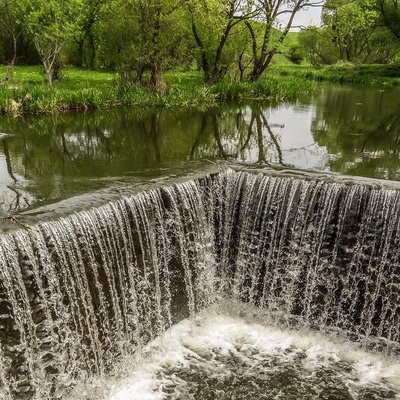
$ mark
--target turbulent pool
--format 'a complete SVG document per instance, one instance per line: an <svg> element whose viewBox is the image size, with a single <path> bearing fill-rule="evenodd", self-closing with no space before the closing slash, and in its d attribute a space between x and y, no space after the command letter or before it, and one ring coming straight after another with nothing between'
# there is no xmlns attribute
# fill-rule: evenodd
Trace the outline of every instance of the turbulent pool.
<svg viewBox="0 0 400 400"><path fill-rule="evenodd" d="M298 330L284 329L263 323L258 310L238 306L234 312L231 304L201 313L193 319L187 319L175 325L161 337L154 340L145 347L140 357L125 361L125 379L116 381L108 399L113 400L176 400L180 399L197 400L286 399L300 400L307 399L372 399L400 399L400 363L393 358L387 358L360 350L355 344L304 329Z"/></svg>

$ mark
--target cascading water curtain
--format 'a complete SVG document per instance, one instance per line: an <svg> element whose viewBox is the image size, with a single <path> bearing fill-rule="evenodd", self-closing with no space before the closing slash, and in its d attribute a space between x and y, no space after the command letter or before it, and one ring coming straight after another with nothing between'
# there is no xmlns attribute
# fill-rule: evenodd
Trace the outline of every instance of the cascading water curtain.
<svg viewBox="0 0 400 400"><path fill-rule="evenodd" d="M3 236L0 241L0 377L1 381L0 398L20 398L53 399L63 397L70 387L88 378L91 374L102 375L121 358L134 352L144 343L163 332L174 322L195 312L213 301L213 236L204 188L199 182L189 182L169 188L150 191L56 221L46 223Z"/></svg>
<svg viewBox="0 0 400 400"><path fill-rule="evenodd" d="M222 205L217 208L218 218L218 259L221 264L227 293L240 301L245 301L284 316L297 316L313 327L323 328L336 327L348 332L354 339L365 338L382 338L400 343L400 192L396 190L375 189L364 185L327 182L286 177L273 177L263 174L251 174L244 172L229 172L219 177L224 183L225 190L221 198Z"/></svg>

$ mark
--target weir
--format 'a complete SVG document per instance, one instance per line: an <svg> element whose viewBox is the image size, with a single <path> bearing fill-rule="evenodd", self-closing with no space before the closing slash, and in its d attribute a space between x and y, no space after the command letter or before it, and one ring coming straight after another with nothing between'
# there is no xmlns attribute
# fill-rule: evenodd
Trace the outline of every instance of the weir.
<svg viewBox="0 0 400 400"><path fill-rule="evenodd" d="M0 399L54 399L64 397L70 389L94 375L104 377L116 362L133 353L177 322L227 298L267 310L279 324L307 326L324 331L335 331L363 346L398 355L400 339L400 240L399 217L400 195L398 190L345 182L228 170L164 188L150 190L54 221L41 223L2 235L0 242Z"/></svg>

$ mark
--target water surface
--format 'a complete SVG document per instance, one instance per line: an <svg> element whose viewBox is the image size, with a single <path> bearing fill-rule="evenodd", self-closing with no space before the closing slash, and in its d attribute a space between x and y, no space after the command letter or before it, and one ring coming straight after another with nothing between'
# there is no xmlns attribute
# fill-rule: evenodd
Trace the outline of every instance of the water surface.
<svg viewBox="0 0 400 400"><path fill-rule="evenodd" d="M395 89L384 90L327 86L316 97L288 104L254 103L250 102L230 103L202 109L187 108L169 109L117 109L79 114L67 114L50 116L0 117L0 131L8 134L0 137L0 213L7 215L99 189L113 188L133 182L168 176L198 167L198 160L207 163L225 160L264 165L269 164L396 180L400 179L400 91Z"/></svg>

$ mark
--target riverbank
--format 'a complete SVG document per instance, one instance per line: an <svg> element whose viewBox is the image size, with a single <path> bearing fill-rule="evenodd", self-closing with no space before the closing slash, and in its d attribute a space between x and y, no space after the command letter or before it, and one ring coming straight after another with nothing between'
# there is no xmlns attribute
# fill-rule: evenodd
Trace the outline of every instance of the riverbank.
<svg viewBox="0 0 400 400"><path fill-rule="evenodd" d="M294 77L316 81L324 81L342 84L358 85L385 86L389 86L396 87L400 86L400 66L394 65L355 65L348 63L343 63L328 66L316 67L293 65L285 65L273 66L269 69L272 75L284 77Z"/></svg>
<svg viewBox="0 0 400 400"><path fill-rule="evenodd" d="M289 101L315 93L318 89L317 81L325 81L343 84L393 86L400 86L400 67L394 66L372 65L354 66L350 64L344 64L315 68L307 66L285 65L272 66L261 80L255 82L227 80L212 86L204 86L201 72L169 72L164 75L166 85L164 90L158 92L142 86L119 87L117 74L112 72L96 71L74 68L63 69L64 78L52 87L44 85L40 67L15 67L13 77L6 85L0 86L0 113L21 114L33 114L56 113L78 110L106 109L116 106L128 106L149 107L154 106L167 107L211 105L221 101L247 99L264 99L274 101ZM0 76L5 73L5 67L0 67Z"/></svg>
<svg viewBox="0 0 400 400"><path fill-rule="evenodd" d="M277 75L272 73L255 83L226 81L213 86L205 86L202 82L202 74L198 72L170 72L165 74L166 89L159 91L155 91L144 87L138 86L119 88L116 74L111 72L93 71L74 68L63 69L64 78L52 87L45 85L41 74L40 67L16 67L12 79L4 86L0 86L0 113L23 114L54 113L77 110L103 109L121 105L128 106L160 106L164 107L210 105L220 101L238 99L266 99L276 101L287 101L316 92L318 86L313 82L304 78Z"/></svg>

